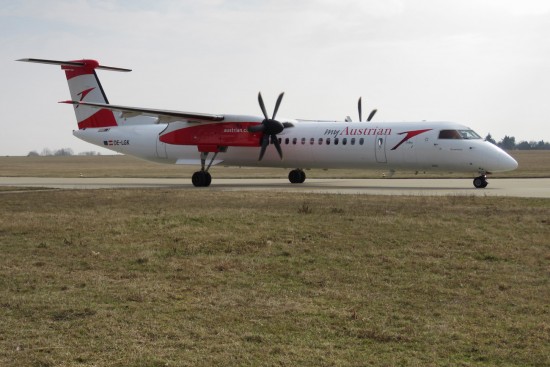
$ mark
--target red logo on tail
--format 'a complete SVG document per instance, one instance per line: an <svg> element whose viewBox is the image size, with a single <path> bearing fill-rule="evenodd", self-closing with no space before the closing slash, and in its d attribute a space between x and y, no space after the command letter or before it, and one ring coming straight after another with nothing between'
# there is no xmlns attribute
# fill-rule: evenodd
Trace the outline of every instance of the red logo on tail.
<svg viewBox="0 0 550 367"><path fill-rule="evenodd" d="M77 94L79 96L80 96L79 102L83 101L83 100L91 91L95 89L94 87L87 89ZM77 108L80 106L78 105L75 107Z"/></svg>

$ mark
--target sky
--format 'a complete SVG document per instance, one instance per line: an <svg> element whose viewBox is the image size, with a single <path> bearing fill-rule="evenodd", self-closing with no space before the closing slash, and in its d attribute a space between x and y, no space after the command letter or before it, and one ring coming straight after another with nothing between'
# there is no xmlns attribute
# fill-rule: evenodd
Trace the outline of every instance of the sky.
<svg viewBox="0 0 550 367"><path fill-rule="evenodd" d="M523 140L550 140L550 0L288 0L206 0L196 1L174 0L0 0L0 127L0 155L24 155L33 150L71 148L76 153L87 151L110 152L75 138L71 131L77 127L72 107L56 102L68 99L69 93L63 72L56 66L15 62L19 58L41 58L61 60L96 59L103 65L131 68L131 73L97 71L111 104L219 114L227 113L261 115L257 100L257 91L261 91L270 112L279 93L285 91L278 117L330 120L342 120L348 115L357 121L357 99L362 95L364 115L372 108L379 108L373 123L388 121L452 121L469 126L485 137L489 132L497 141L508 135Z"/></svg>

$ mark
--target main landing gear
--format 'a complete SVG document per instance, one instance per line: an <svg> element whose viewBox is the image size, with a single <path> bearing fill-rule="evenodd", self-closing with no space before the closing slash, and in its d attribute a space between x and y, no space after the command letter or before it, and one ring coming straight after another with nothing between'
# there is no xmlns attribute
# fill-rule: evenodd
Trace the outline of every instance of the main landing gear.
<svg viewBox="0 0 550 367"><path fill-rule="evenodd" d="M306 179L306 175L304 171L300 169L295 169L291 171L290 170L288 177L289 181L294 184L301 183L303 183L305 180Z"/></svg>
<svg viewBox="0 0 550 367"><path fill-rule="evenodd" d="M487 180L486 175L482 175L477 177L473 180L473 186L474 184L475 188L483 188L487 187L488 183Z"/></svg>
<svg viewBox="0 0 550 367"><path fill-rule="evenodd" d="M196 172L192 176L192 182L195 187L207 187L211 184L212 178L208 171L216 157L219 152L215 152L207 167L206 164L206 159L208 155L208 152L200 152L201 166L201 170Z"/></svg>

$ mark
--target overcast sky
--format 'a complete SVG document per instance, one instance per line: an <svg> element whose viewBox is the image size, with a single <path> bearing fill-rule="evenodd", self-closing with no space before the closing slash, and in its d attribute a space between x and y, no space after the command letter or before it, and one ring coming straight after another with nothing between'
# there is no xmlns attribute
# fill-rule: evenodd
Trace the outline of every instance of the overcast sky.
<svg viewBox="0 0 550 367"><path fill-rule="evenodd" d="M110 103L196 112L216 113L261 114L257 101L257 91L262 91L268 110L272 110L278 92L286 91L279 115L290 118L331 119L357 118L357 98L363 96L364 110L380 109L373 121L453 121L468 125L483 136L490 132L497 141L506 135L516 136L516 140L550 140L550 1L546 0L272 0L204 0L198 1L166 0L89 1L83 0L0 0L0 107L1 114L0 155L25 155L32 150L71 148L77 153L91 150L108 152L71 136L76 124L72 107L57 102L69 98L65 76L57 66L19 63L13 60L28 57L64 60L92 58L105 65L132 68L132 73L98 72Z"/></svg>

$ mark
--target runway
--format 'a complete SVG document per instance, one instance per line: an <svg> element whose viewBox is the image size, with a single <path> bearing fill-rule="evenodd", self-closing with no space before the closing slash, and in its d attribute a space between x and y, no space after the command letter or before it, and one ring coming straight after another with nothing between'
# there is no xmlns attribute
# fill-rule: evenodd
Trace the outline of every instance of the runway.
<svg viewBox="0 0 550 367"><path fill-rule="evenodd" d="M439 196L444 195L467 196L496 196L550 198L550 178L518 179L490 179L488 188L482 189L474 189L471 179L308 179L304 184L291 184L285 179L214 179L211 186L207 188L194 188L189 179L159 178L50 178L28 177L0 177L0 186L24 187L56 189L100 189L123 188L156 188L190 190L241 191L260 191L264 190L286 192L354 194L387 195L418 195ZM4 193L14 192L11 190Z"/></svg>

